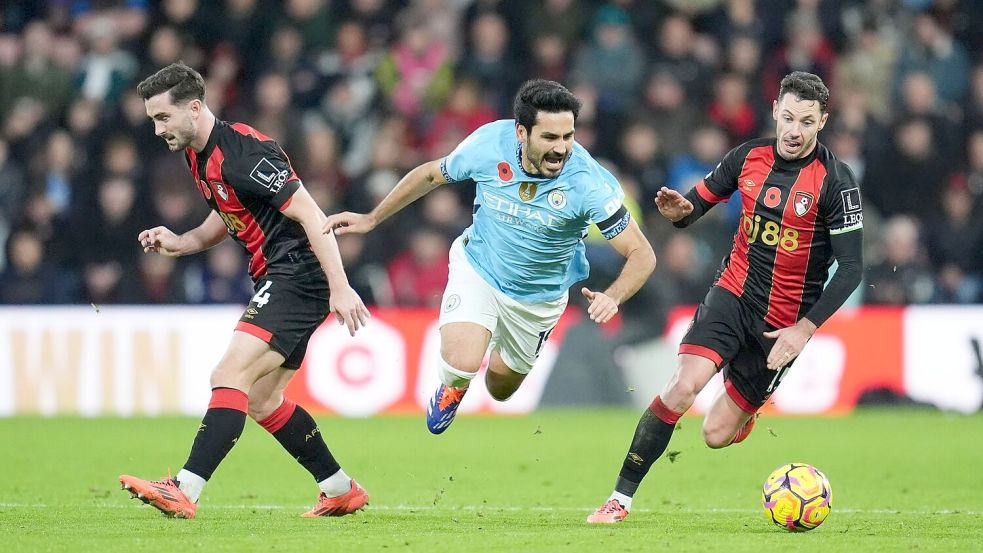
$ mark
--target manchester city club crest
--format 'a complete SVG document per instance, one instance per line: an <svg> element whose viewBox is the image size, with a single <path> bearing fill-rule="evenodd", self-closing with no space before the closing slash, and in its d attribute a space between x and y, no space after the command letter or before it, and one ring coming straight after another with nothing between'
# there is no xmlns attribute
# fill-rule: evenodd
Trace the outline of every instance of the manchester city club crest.
<svg viewBox="0 0 983 553"><path fill-rule="evenodd" d="M538 184L530 182L524 182L519 185L518 194L520 200L524 202L528 202L534 199L536 195Z"/></svg>
<svg viewBox="0 0 983 553"><path fill-rule="evenodd" d="M561 209L565 206L567 201L566 196L564 192L559 190L553 190L548 196L548 201L551 206L556 209Z"/></svg>
<svg viewBox="0 0 983 553"><path fill-rule="evenodd" d="M814 196L806 192L796 191L793 197L793 208L797 216L801 217L808 213L814 203Z"/></svg>

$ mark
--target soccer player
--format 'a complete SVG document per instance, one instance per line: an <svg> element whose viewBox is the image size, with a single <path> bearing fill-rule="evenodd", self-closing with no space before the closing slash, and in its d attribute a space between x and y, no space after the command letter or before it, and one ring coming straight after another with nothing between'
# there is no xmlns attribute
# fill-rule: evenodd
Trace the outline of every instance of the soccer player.
<svg viewBox="0 0 983 553"><path fill-rule="evenodd" d="M756 412L771 395L815 331L842 305L861 280L863 223L860 191L853 173L816 139L827 120L828 89L817 75L796 71L782 79L778 99L772 103L777 138L751 140L729 152L717 167L684 196L663 186L655 200L660 213L680 228L688 226L736 191L735 201L741 202L742 215L732 248L680 345L676 374L641 417L610 499L586 519L590 523L618 523L626 518L638 485L667 446L677 421L717 371L723 370L724 384L705 417L703 427L704 440L710 448L721 448L744 440L753 428ZM828 285L823 289L834 258L839 265Z"/></svg>
<svg viewBox="0 0 983 553"><path fill-rule="evenodd" d="M580 290L589 302L588 314L597 324L609 321L617 312L620 304L632 296L654 270L656 258L651 246L623 205L623 193L617 180L574 141L575 125L581 102L559 82L533 79L523 84L514 98L514 120L501 120L481 126L446 157L417 166L368 214L345 212L328 216L324 231L365 233L439 185L472 179L476 182L473 222L454 242L450 250L449 280L441 303L439 377L441 382L427 407L427 428L435 435L447 430L487 351L492 349L485 382L491 397L503 402L516 391L531 368L566 306L569 287L589 274L583 239L590 225L595 224L626 261L620 274L605 291Z"/></svg>
<svg viewBox="0 0 983 553"><path fill-rule="evenodd" d="M346 475L328 449L314 420L304 409L285 398L283 392L303 360L310 337L331 312L353 335L369 315L357 293L349 286L334 236L321 230L325 217L303 185L277 142L245 124L217 120L205 103L205 84L200 74L182 63L171 64L147 78L137 86L155 130L171 151L183 151L196 186L212 211L200 226L179 235L161 226L142 231L138 238L145 252L171 256L191 255L214 246L230 236L244 248L250 259L248 270L255 284L255 293L236 327L227 350L210 375L212 396L183 469L174 477L151 482L123 474L119 481L130 493L172 517L193 518L204 485L241 435L247 414L275 437L289 454L313 475L321 491L317 504L303 516L340 516L361 509L369 499L364 489Z"/></svg>

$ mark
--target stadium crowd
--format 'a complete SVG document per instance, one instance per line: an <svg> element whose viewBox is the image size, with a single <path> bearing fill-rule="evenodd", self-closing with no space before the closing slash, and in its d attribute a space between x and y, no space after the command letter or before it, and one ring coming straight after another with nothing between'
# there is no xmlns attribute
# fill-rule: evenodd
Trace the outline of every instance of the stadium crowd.
<svg viewBox="0 0 983 553"><path fill-rule="evenodd" d="M633 212L657 250L659 268L641 293L624 307L625 317L658 333L671 306L699 303L731 241L740 211L736 201L720 206L699 224L679 232L658 215L651 200L662 184L685 192L714 167L727 150L752 137L772 134L771 104L782 76L795 69L819 74L831 88L831 120L819 139L851 167L863 185L869 268L856 301L869 304L976 303L983 302L983 4L968 0L163 0L3 0L0 17L0 304L245 303L252 294L243 252L230 240L200 256L176 259L142 254L135 239L141 230L161 223L180 233L198 224L207 214L181 155L170 153L154 133L134 84L172 61L183 60L206 76L208 105L221 119L246 122L278 140L324 212L369 210L417 163L444 155L480 124L511 116L511 98L520 83L531 76L560 80L584 100L575 138L619 176ZM369 236L347 235L338 239L350 280L368 304L434 307L444 289L450 241L469 224L473 187L462 183L435 191ZM594 279L610 281L622 260L597 233L588 237Z"/></svg>

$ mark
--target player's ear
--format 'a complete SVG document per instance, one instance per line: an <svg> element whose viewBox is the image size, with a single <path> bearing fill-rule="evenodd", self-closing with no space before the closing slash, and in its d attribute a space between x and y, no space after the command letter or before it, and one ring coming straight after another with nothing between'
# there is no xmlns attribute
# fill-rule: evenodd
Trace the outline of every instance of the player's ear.
<svg viewBox="0 0 983 553"><path fill-rule="evenodd" d="M192 118L196 118L200 115L202 106L202 101L198 99L192 99L189 103L189 108L191 112Z"/></svg>
<svg viewBox="0 0 983 553"><path fill-rule="evenodd" d="M778 116L779 104L777 100L773 100L773 113L772 113L774 121L778 121Z"/></svg>
<svg viewBox="0 0 983 553"><path fill-rule="evenodd" d="M820 119L818 127L818 130L822 130L827 122L829 116L829 112L824 112L826 113L823 113Z"/></svg>

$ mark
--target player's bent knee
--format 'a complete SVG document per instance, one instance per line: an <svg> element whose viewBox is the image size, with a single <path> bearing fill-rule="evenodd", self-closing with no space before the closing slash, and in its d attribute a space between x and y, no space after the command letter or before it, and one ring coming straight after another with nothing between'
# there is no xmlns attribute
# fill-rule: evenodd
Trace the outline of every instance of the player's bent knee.
<svg viewBox="0 0 983 553"><path fill-rule="evenodd" d="M718 449L726 447L732 443L736 430L727 425L718 423L711 418L713 417L709 417L704 420L703 429L703 434L704 440L707 446L713 449Z"/></svg>

